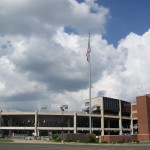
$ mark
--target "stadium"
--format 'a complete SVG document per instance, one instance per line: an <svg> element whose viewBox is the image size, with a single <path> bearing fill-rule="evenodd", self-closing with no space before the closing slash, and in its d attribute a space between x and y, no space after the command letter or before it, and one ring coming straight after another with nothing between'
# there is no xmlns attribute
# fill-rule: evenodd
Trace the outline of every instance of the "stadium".
<svg viewBox="0 0 150 150"><path fill-rule="evenodd" d="M146 95L137 97L135 103L128 102L124 100L117 99L108 97L96 97L91 99L91 111L92 109L91 118L91 127L92 133L98 136L103 137L107 141L107 137L121 136L126 135L136 135L138 141L150 141L150 109L149 110L150 104L150 95L148 94ZM84 101L86 108L80 112L71 112L67 111L67 105L63 105L60 112L44 112L40 111L30 112L8 112L1 110L0 113L0 130L1 136L7 136L11 137L20 136L37 136L35 137L48 136L57 133L85 133L83 134L89 133L90 129L89 124L89 110L88 106L90 101L88 99Z"/></svg>

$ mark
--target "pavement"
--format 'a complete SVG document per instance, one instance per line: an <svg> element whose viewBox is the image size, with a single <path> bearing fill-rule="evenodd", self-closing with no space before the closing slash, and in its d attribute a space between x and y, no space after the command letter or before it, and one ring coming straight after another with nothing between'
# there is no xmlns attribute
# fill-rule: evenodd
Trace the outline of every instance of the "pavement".
<svg viewBox="0 0 150 150"><path fill-rule="evenodd" d="M73 144L80 145L81 144L82 145L87 143L83 143L71 142L58 142L46 140L32 140L34 139L30 140L18 139L13 139L13 143L22 143L26 144L24 143L38 144ZM96 145L97 145L97 144L96 143Z"/></svg>
<svg viewBox="0 0 150 150"><path fill-rule="evenodd" d="M13 139L14 142L12 143L35 143L39 144L37 143L42 144L63 144L63 142L56 142L45 140L29 140L17 139Z"/></svg>
<svg viewBox="0 0 150 150"><path fill-rule="evenodd" d="M144 146L142 145L150 146L150 142L146 142L138 143L139 144L135 143L122 143L118 144L120 143L116 144L112 144L108 143L104 144L105 143L102 144L98 143L100 144L96 143L85 143L71 142L58 142L46 140L32 140L34 139L30 140L18 139L13 139L14 142L12 143L25 143L40 144L62 144L77 145L115 145L130 146Z"/></svg>
<svg viewBox="0 0 150 150"><path fill-rule="evenodd" d="M95 150L150 150L150 144L128 144L95 144L79 143L75 143L69 142L71 143L54 142L43 140L45 141L39 140L22 140L14 139L14 142L10 143L0 143L0 150L28 150L26 149L33 150L92 150L90 149Z"/></svg>

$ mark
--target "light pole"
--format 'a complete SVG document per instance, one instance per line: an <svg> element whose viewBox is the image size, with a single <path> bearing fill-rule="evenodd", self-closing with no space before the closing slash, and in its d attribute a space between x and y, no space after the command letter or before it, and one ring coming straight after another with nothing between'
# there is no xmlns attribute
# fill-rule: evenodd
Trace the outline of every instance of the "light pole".
<svg viewBox="0 0 150 150"><path fill-rule="evenodd" d="M38 117L40 110L48 109L47 108L46 106L42 107L39 107L35 112L35 125L34 134L35 140L38 135L39 137L39 130L37 133L37 128L39 125L38 126L39 122L39 117L38 119L39 115Z"/></svg>
<svg viewBox="0 0 150 150"><path fill-rule="evenodd" d="M65 109L68 109L68 105L62 105L60 108L62 112L62 142L63 140L63 113Z"/></svg>

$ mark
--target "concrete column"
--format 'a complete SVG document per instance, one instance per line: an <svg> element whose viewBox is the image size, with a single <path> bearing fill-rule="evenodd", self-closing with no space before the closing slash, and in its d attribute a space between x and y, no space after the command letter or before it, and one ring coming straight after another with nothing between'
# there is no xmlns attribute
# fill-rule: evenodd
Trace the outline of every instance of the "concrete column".
<svg viewBox="0 0 150 150"><path fill-rule="evenodd" d="M1 133L2 120L2 110L0 110L0 137L1 135L2 131Z"/></svg>
<svg viewBox="0 0 150 150"><path fill-rule="evenodd" d="M119 100L119 134L122 135L122 114L121 111L122 113L121 104L121 100Z"/></svg>
<svg viewBox="0 0 150 150"><path fill-rule="evenodd" d="M77 119L77 113L75 111L74 116L74 133L77 133L77 125L76 127L77 121L76 123Z"/></svg>
<svg viewBox="0 0 150 150"><path fill-rule="evenodd" d="M131 122L130 127L132 136L134 134L133 129L133 121L131 117Z"/></svg>
<svg viewBox="0 0 150 150"><path fill-rule="evenodd" d="M102 98L101 109L101 134L103 137L104 133L104 109L103 100Z"/></svg>
<svg viewBox="0 0 150 150"><path fill-rule="evenodd" d="M131 134L133 135L134 134L133 129L133 120L132 113L133 109L132 111L132 104L131 106L131 112L130 117L131 119L130 124Z"/></svg>
<svg viewBox="0 0 150 150"><path fill-rule="evenodd" d="M35 111L35 124L34 135L36 138L37 134L37 123L38 115L38 111L39 110Z"/></svg>

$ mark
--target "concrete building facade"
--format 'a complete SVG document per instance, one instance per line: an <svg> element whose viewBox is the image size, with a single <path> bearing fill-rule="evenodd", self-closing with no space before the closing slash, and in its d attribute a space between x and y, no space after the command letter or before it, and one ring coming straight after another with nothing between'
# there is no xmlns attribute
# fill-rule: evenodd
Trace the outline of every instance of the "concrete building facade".
<svg viewBox="0 0 150 150"><path fill-rule="evenodd" d="M138 97L135 103L131 103L123 100L113 98L105 97L100 97L92 98L91 103L92 115L91 113L92 133L103 136L106 135L126 135L130 134L134 135L138 135L139 141L150 141L150 100L150 95L146 95ZM89 100L84 100L86 108L81 112L70 112L66 111L62 112L43 112L39 111L33 112L10 112L0 111L0 135L7 135L11 136L17 134L23 134L31 136L31 135L40 136L46 136L50 134L59 133L89 133L90 130L89 125L89 111L88 107L89 103Z"/></svg>
<svg viewBox="0 0 150 150"><path fill-rule="evenodd" d="M48 112L9 112L1 111L0 116L0 132L5 135L11 135L12 133L21 134L35 135L39 136L43 135L47 135L50 133L61 133L62 131L66 133L68 132L71 133L89 133L89 115L88 111L82 112L62 112ZM94 133L97 135L119 135L128 133L131 131L130 124L131 120L130 115L130 109L131 107L129 102L122 101L122 100L105 97L97 97L92 99L92 112L91 116L92 122L92 133Z"/></svg>

